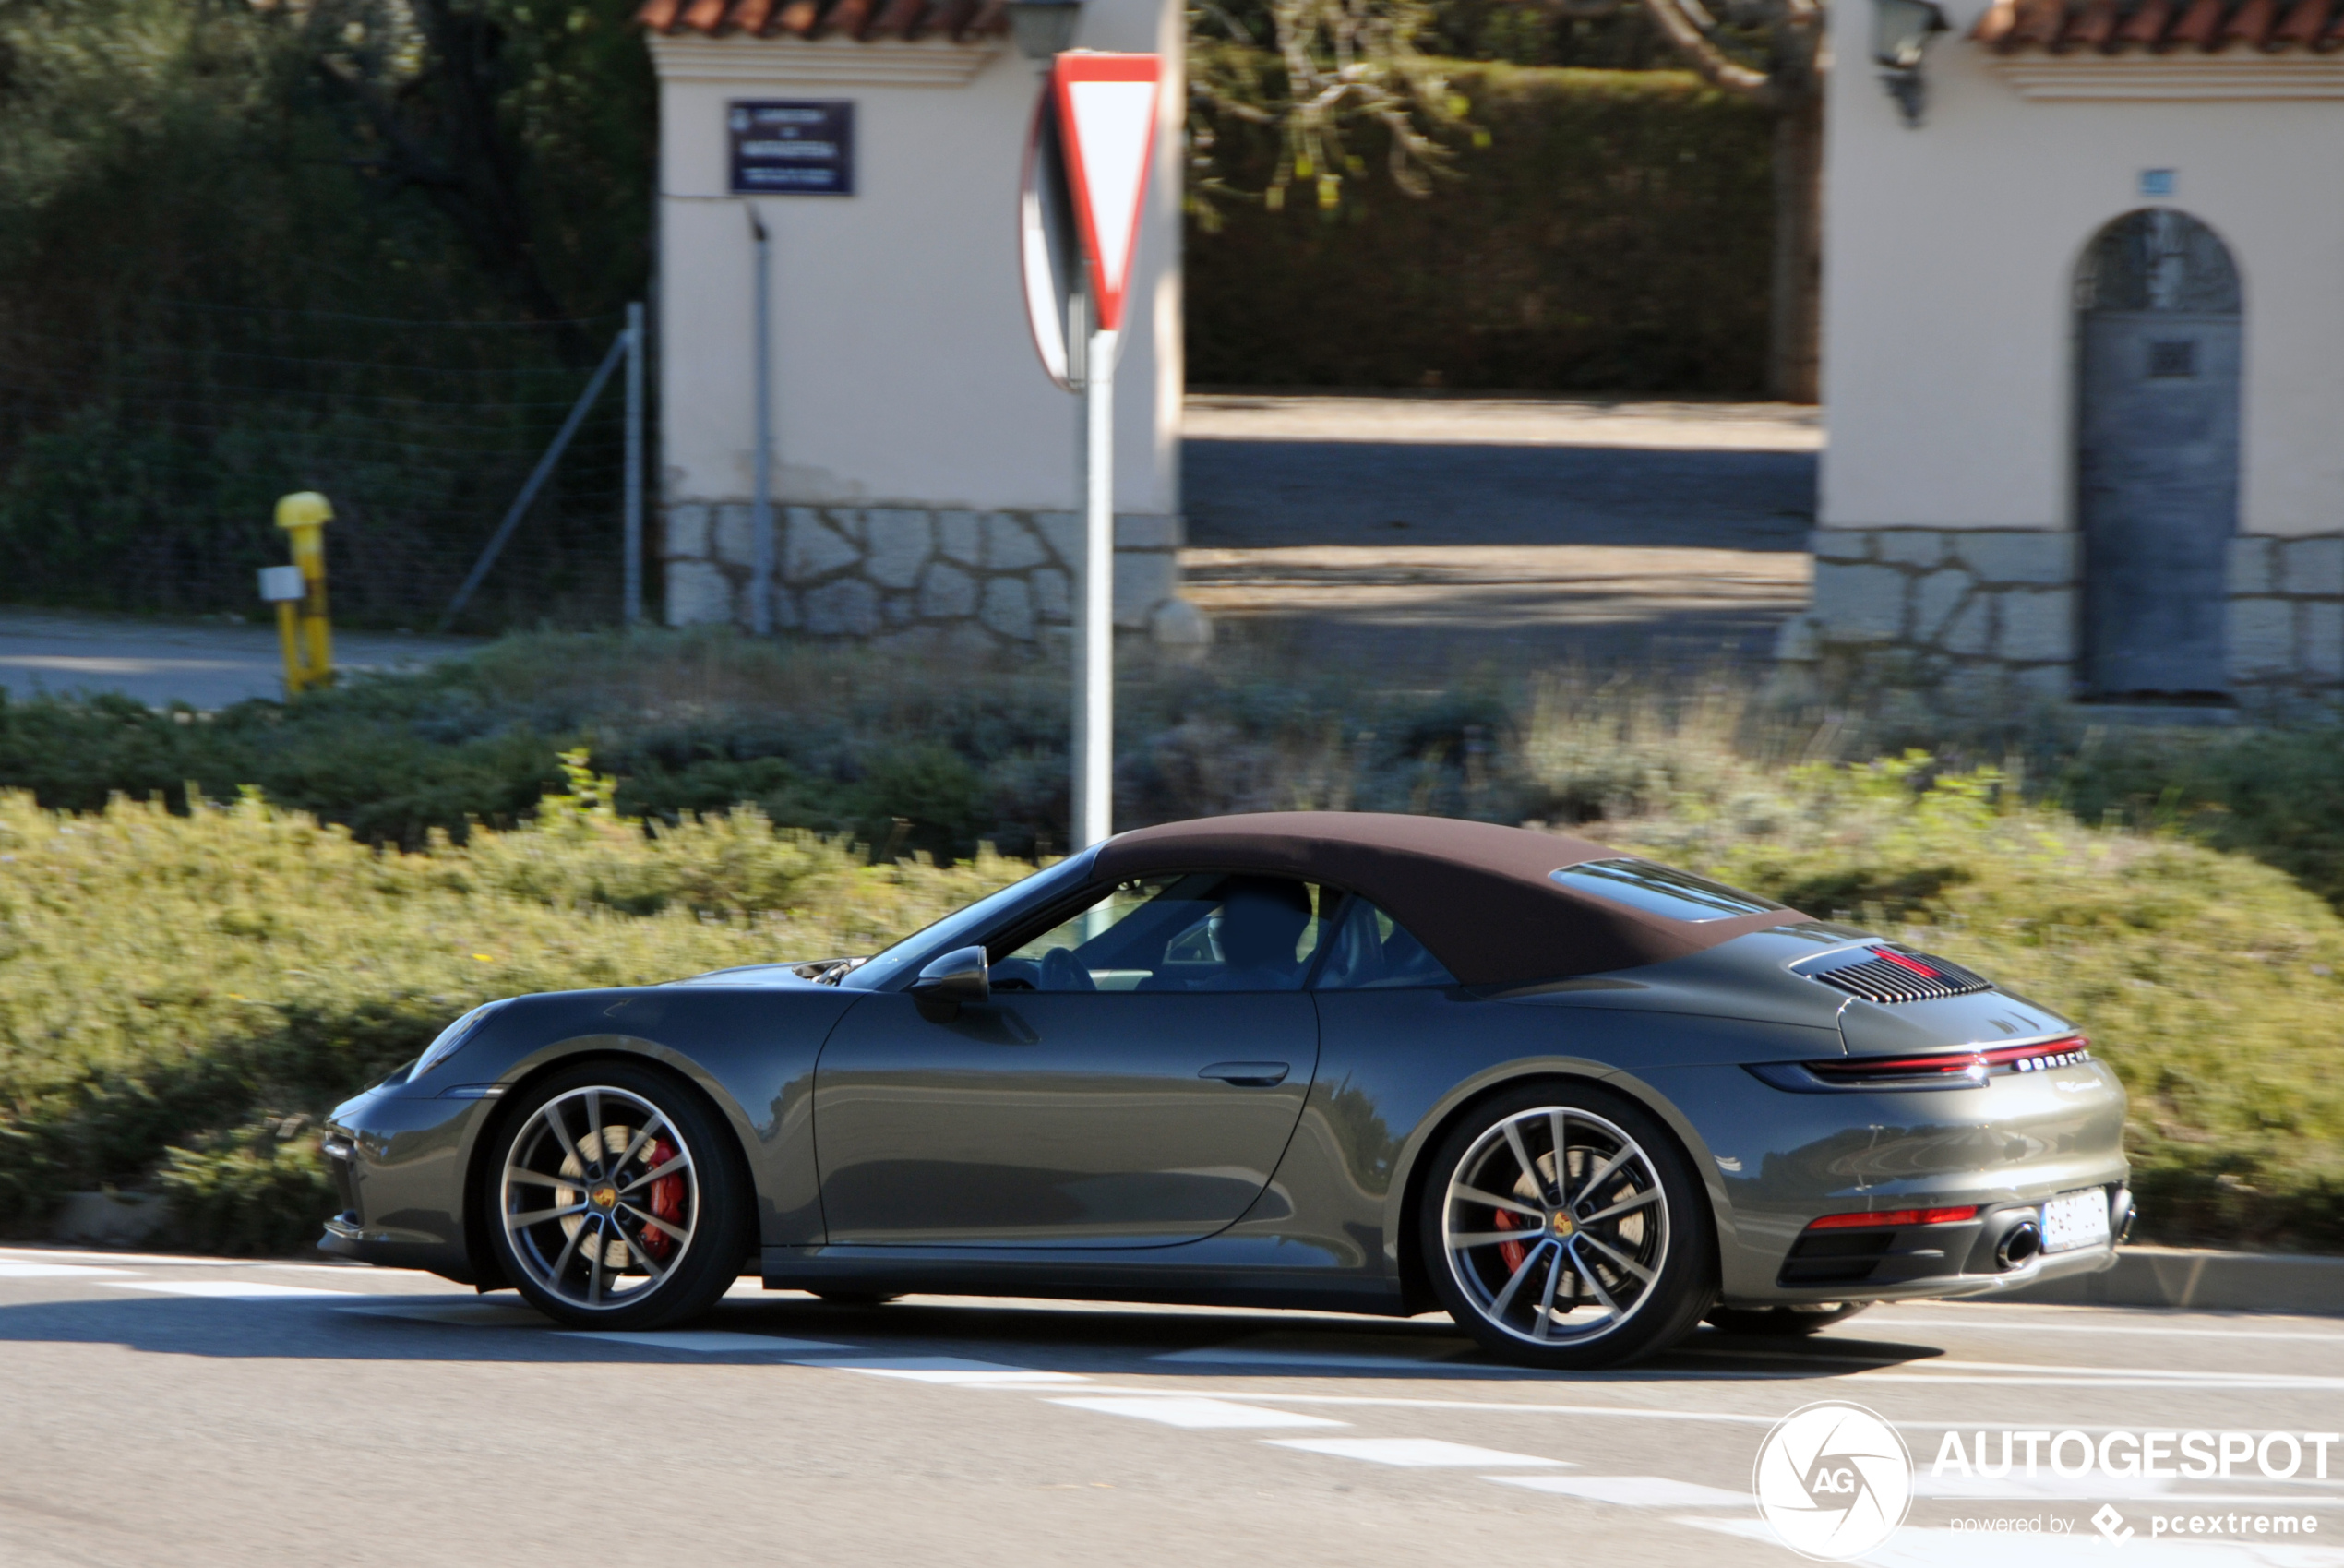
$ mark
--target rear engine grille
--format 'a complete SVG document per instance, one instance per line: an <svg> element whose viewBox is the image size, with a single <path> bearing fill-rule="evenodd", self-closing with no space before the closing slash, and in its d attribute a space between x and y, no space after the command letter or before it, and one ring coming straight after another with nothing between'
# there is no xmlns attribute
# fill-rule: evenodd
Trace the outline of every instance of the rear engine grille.
<svg viewBox="0 0 2344 1568"><path fill-rule="evenodd" d="M1830 954L1792 966L1796 972L1874 1003L1896 1004L1943 999L1988 990L1991 984L1977 975L1945 960L1884 944L1877 944L1852 952Z"/></svg>

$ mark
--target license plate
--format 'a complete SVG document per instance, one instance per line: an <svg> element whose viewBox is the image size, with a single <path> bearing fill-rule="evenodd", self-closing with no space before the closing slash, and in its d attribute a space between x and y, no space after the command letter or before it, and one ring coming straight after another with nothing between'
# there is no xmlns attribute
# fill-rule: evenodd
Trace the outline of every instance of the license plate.
<svg viewBox="0 0 2344 1568"><path fill-rule="evenodd" d="M2109 1207L2106 1193L2100 1188L2063 1194L2042 1204L2042 1229L2045 1253L2053 1253L2109 1243L2111 1237Z"/></svg>

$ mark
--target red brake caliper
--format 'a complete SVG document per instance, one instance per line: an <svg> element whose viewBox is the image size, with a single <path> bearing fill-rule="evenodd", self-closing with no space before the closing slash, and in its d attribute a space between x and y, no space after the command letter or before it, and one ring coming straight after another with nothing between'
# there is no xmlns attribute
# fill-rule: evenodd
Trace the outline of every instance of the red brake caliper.
<svg viewBox="0 0 2344 1568"><path fill-rule="evenodd" d="M660 1220L681 1227L685 1185L681 1175L669 1175L652 1182L650 1189L649 1208L652 1215ZM654 1227L644 1226L641 1236L642 1246L654 1255L664 1256L675 1244L672 1237ZM654 1169L676 1158L678 1151L671 1142L662 1138L653 1141L647 1156L647 1163Z"/></svg>
<svg viewBox="0 0 2344 1568"><path fill-rule="evenodd" d="M1507 1241L1499 1243L1500 1254L1510 1275L1520 1269L1527 1254L1527 1250L1524 1242ZM1520 1222L1514 1219L1509 1212L1501 1209L1492 1211L1496 1227L1502 1231L1510 1231L1523 1227Z"/></svg>

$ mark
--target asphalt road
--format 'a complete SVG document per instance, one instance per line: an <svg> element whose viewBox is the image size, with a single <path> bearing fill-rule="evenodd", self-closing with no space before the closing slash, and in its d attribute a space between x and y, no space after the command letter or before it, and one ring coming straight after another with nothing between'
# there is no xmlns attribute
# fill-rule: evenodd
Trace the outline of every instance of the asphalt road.
<svg viewBox="0 0 2344 1568"><path fill-rule="evenodd" d="M283 695L281 653L273 623L169 622L124 616L0 607L0 685L18 698L38 692L124 693L155 707L179 700L206 711L254 697L278 698ZM342 670L413 668L480 646L476 639L341 631L334 640L336 666Z"/></svg>
<svg viewBox="0 0 2344 1568"><path fill-rule="evenodd" d="M745 1285L698 1329L664 1335L556 1334L508 1294L479 1299L429 1277L329 1265L256 1265L41 1249L0 1251L0 1562L14 1565L484 1564L1789 1564L1751 1502L1752 1460L1773 1422L1812 1400L1855 1400L1894 1421L1921 1464L1910 1522L1862 1561L1901 1568L2113 1562L2154 1568L2311 1568L2344 1562L2344 1449L2331 1454L2330 1475L2147 1483L1931 1479L1947 1430L2336 1429L2344 1407L2344 1321L1969 1304L1884 1307L1790 1349L1708 1331L1668 1359L1621 1374L1533 1375L1487 1362L1441 1318L1395 1323L1313 1315L921 1298L858 1311ZM2153 1538L2151 1519L2187 1512L2230 1520L2280 1513L2314 1523L2307 1538ZM2087 1518L2111 1502L2134 1537L2107 1546ZM1956 1523L2033 1520L2043 1530L1987 1538Z"/></svg>
<svg viewBox="0 0 2344 1568"><path fill-rule="evenodd" d="M1233 636L1273 639L1352 667L1439 666L1482 662L1740 661L1769 651L1776 627L1808 603L1820 422L1813 408L1579 399L1196 394L1187 400L1183 439L1184 591Z"/></svg>

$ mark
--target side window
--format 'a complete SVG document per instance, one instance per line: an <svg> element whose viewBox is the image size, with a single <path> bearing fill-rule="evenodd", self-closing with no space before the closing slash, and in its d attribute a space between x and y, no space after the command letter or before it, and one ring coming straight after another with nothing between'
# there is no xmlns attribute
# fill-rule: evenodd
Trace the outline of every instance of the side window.
<svg viewBox="0 0 2344 1568"><path fill-rule="evenodd" d="M1012 931L992 948L992 982L998 991L1271 991L1299 989L1322 937L1321 892L1316 885L1281 877L1209 872L1166 874L1128 882L1100 893L1094 903L1041 931Z"/></svg>
<svg viewBox="0 0 2344 1568"><path fill-rule="evenodd" d="M1320 989L1348 989L1448 987L1456 983L1452 976L1416 938L1367 899L1349 899L1334 930L1327 960L1314 985Z"/></svg>

